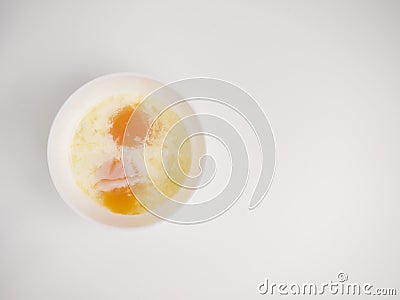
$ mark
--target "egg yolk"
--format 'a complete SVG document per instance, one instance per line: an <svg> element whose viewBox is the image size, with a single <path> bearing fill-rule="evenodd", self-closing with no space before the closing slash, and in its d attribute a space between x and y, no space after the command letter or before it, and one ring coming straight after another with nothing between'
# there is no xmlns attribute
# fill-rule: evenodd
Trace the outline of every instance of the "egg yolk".
<svg viewBox="0 0 400 300"><path fill-rule="evenodd" d="M138 214L144 211L144 209L132 193L129 186L121 188L118 188L108 192L103 192L103 204L110 210L115 213L124 214Z"/></svg>
<svg viewBox="0 0 400 300"><path fill-rule="evenodd" d="M148 122L144 113L139 112L135 114L133 123L129 121L135 111L132 106L129 105L124 107L116 114L112 118L111 123L112 125L109 132L112 136L114 141L120 146L125 145L123 146L133 147L137 146L146 136L148 127Z"/></svg>

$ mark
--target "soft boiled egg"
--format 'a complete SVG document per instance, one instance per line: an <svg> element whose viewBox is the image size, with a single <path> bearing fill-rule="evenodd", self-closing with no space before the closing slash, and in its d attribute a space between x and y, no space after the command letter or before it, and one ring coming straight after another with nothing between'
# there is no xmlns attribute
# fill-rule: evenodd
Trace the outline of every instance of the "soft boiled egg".
<svg viewBox="0 0 400 300"><path fill-rule="evenodd" d="M135 197L131 189L145 189L157 179L163 193L173 197L180 187L166 175L162 167L167 168L169 173L175 178L179 176L178 172L174 173L173 162L176 158L180 144L172 144L173 139L165 140L165 136L175 123L179 122L179 116L172 110L166 110L151 126L149 115L153 111L157 111L157 104L155 100L144 104L142 109L135 118L134 123L128 127L128 122L132 116L137 106L142 100L144 96L128 94L113 95L96 105L84 116L75 132L71 147L71 160L72 168L78 184L82 189L86 193L99 203L115 213L122 214L139 214L144 212L145 210ZM189 172L191 161L191 148L189 143L180 152L180 166L185 173ZM131 155L130 167L133 172L129 181L125 173L121 157L123 147L127 148L124 153ZM143 167L144 142L146 147L145 151L150 154L146 159L146 168L157 168L157 175L150 178L150 174ZM163 166L156 154L166 150L168 154L167 161L171 163ZM160 199L147 199L151 203L163 202ZM184 130L180 135L188 136ZM148 195L149 198L155 195Z"/></svg>

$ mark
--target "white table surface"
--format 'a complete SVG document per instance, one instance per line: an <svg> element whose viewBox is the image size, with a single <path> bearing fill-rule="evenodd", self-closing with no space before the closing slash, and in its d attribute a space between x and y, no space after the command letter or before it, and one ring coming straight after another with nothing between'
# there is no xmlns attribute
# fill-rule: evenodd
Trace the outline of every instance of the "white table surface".
<svg viewBox="0 0 400 300"><path fill-rule="evenodd" d="M400 288L400 217L400 117L400 2L392 1L108 1L17 1L0 3L0 120L1 142L0 251L0 299L97 299L258 299L257 285L267 277L274 282L320 282L334 280L338 271L345 271L352 282L370 282L376 286ZM146 74L167 82L193 76L210 76L233 82L250 92L260 103L271 121L277 143L277 167L274 182L265 201L254 211L247 210L247 199L241 199L229 212L210 222L193 226L183 226L163 222L144 230L124 230L101 226L80 218L58 196L49 177L46 159L46 142L51 123L57 111L70 94L84 83L98 76L121 71L130 71Z"/></svg>

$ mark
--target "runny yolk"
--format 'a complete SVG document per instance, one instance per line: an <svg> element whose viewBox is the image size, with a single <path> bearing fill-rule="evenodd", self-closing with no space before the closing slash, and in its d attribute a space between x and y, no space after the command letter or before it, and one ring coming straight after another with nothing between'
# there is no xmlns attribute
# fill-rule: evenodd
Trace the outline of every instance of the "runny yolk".
<svg viewBox="0 0 400 300"><path fill-rule="evenodd" d="M125 146L133 147L138 145L146 136L147 132L147 121L144 115L140 112L136 113L132 122L128 122L132 116L134 112L134 108L128 104L120 110L117 114L113 116L111 121L112 125L109 132L112 136L114 141L120 146L124 145ZM123 139L125 134L125 140Z"/></svg>
<svg viewBox="0 0 400 300"><path fill-rule="evenodd" d="M143 208L132 193L129 187L118 188L108 192L103 192L103 204L110 210L115 213L124 214L138 214L142 212Z"/></svg>

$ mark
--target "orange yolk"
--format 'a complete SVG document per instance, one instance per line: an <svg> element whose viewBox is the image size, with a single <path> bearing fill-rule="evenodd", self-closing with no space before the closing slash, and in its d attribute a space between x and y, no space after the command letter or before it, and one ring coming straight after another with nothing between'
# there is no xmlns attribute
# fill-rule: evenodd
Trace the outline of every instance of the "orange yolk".
<svg viewBox="0 0 400 300"><path fill-rule="evenodd" d="M133 147L139 145L140 141L146 137L148 127L148 123L143 114L137 113L135 114L133 123L129 121L134 112L134 108L128 105L121 109L117 114L113 116L111 121L112 125L109 131L117 145L122 146L123 144L126 146ZM123 139L125 134L125 140Z"/></svg>
<svg viewBox="0 0 400 300"><path fill-rule="evenodd" d="M141 213L144 209L132 193L129 187L118 188L108 192L103 192L103 202L106 207L110 210L115 213L124 214L137 214Z"/></svg>

